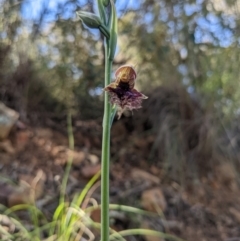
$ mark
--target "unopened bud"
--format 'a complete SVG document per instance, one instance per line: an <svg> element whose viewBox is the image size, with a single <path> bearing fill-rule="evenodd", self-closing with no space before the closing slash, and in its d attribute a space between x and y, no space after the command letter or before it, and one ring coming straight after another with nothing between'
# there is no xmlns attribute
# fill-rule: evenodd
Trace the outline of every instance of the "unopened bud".
<svg viewBox="0 0 240 241"><path fill-rule="evenodd" d="M106 38L109 38L110 34L109 35L109 30L107 28L101 20L98 15L88 12L82 11L78 11L77 14L83 23L88 27L94 29L99 29Z"/></svg>
<svg viewBox="0 0 240 241"><path fill-rule="evenodd" d="M110 0L102 0L104 6L107 7L109 4Z"/></svg>
<svg viewBox="0 0 240 241"><path fill-rule="evenodd" d="M102 25L102 22L100 18L95 14L88 12L82 11L78 11L77 14L81 20L87 27L92 28L100 28L98 27Z"/></svg>

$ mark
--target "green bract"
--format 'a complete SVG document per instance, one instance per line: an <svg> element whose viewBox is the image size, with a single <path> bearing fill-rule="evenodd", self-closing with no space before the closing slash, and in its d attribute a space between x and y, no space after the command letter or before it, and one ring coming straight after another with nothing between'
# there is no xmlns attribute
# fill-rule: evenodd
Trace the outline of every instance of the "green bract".
<svg viewBox="0 0 240 241"><path fill-rule="evenodd" d="M77 14L85 25L87 25L87 27L92 28L100 28L98 27L102 25L102 22L100 18L95 14L88 12L82 11L78 11Z"/></svg>
<svg viewBox="0 0 240 241"><path fill-rule="evenodd" d="M108 39L110 35L108 30L105 25L99 17L95 14L89 12L83 11L78 11L77 14L83 23L88 27L94 29L99 29L106 38Z"/></svg>

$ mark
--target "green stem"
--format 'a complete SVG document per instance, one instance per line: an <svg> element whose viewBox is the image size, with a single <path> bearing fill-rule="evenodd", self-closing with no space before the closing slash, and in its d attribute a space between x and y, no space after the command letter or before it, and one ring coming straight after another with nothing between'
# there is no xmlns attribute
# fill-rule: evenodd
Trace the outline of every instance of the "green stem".
<svg viewBox="0 0 240 241"><path fill-rule="evenodd" d="M73 158L73 154L71 151L68 157L66 169L64 174L61 188L60 203L64 203L65 196L67 185L68 180L70 173L72 165ZM70 111L67 116L67 126L68 132L69 148L70 150L74 150L74 139L72 125L72 119Z"/></svg>
<svg viewBox="0 0 240 241"><path fill-rule="evenodd" d="M101 167L101 240L104 241L108 241L109 239L109 177L110 155L110 139L111 117L111 107L109 101L109 97L107 92L105 92L104 95L104 110L103 125L102 148L102 159L101 157L102 162ZM108 41L106 41L105 46L105 86L109 85L111 78L112 60L111 62L108 58L108 52L109 46Z"/></svg>

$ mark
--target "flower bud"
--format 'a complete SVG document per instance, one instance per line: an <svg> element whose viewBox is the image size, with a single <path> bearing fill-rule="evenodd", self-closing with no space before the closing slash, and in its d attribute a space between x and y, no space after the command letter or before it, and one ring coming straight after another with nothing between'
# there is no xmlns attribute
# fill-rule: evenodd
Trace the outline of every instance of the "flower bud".
<svg viewBox="0 0 240 241"><path fill-rule="evenodd" d="M88 27L94 29L99 29L105 37L109 39L110 35L109 31L102 21L101 20L98 15L89 12L83 11L78 11L77 14L83 23Z"/></svg>
<svg viewBox="0 0 240 241"><path fill-rule="evenodd" d="M107 7L108 6L110 1L108 0L102 0L104 6Z"/></svg>
<svg viewBox="0 0 240 241"><path fill-rule="evenodd" d="M81 20L87 27L95 29L93 28L100 28L98 27L102 25L102 22L100 18L95 14L89 12L83 11L78 11L77 14Z"/></svg>

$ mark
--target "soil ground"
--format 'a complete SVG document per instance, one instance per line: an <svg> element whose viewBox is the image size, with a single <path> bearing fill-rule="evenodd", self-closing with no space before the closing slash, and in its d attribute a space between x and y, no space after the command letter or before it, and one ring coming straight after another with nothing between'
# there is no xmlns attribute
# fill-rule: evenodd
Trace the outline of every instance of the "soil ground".
<svg viewBox="0 0 240 241"><path fill-rule="evenodd" d="M153 206L157 206L164 213L164 217L138 217L128 216L124 218L115 218L115 228L119 230L134 227L144 227L167 232L189 241L240 241L240 194L238 186L234 179L230 177L226 183L210 177L203 177L196 182L192 178L182 186L177 182L167 178L164 170L155 163L148 163L144 158L144 152L148 152L148 144L152 141L150 137L142 139L129 133L120 120L114 124L112 140L112 156L110 176L111 183L110 187L111 203L123 204L141 208L151 211L158 211ZM69 154L73 154L73 163L70 174L66 195L70 199L85 186L87 182L100 168L101 126L98 122L74 122L75 151L71 151L68 147L68 136L65 128L55 126L55 128L37 127L27 127L20 130L15 129L7 140L1 142L0 163L1 178L0 183L1 189L0 202L8 207L23 201L10 187L15 184L15 190L20 190L24 182L29 183L38 176L40 185L35 185L37 201L44 213L50 218L58 204L60 187ZM98 186L92 195L98 203L100 199L100 190ZM145 237L146 241L159 240L155 238ZM128 240L144 240L143 237L133 238ZM142 159L138 156L139 148L141 153ZM122 147L124 139L126 144ZM9 184L11 180L14 184ZM226 165L225 171L228 172Z"/></svg>

